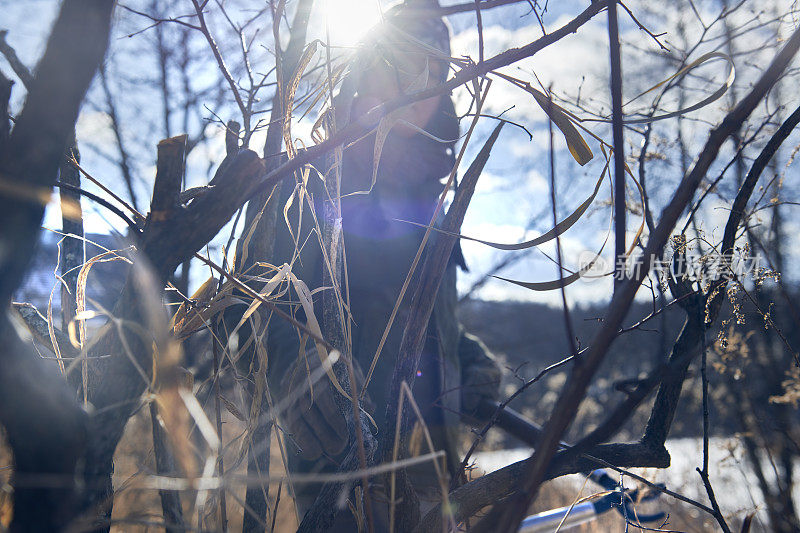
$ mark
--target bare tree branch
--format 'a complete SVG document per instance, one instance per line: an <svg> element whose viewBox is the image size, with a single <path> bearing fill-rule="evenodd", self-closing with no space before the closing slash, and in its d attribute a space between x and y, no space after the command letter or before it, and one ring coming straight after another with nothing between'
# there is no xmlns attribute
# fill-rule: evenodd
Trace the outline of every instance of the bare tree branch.
<svg viewBox="0 0 800 533"><path fill-rule="evenodd" d="M75 0L63 4L48 41L48 45L29 88L26 102L7 141L0 146L0 249L0 301L7 302L19 284L32 256L44 210L44 203L30 199L32 191L42 199L49 198L65 150L71 138L81 102L106 51L114 2L105 0ZM0 420L5 428L14 454L15 468L15 495L12 531L61 530L76 513L77 487L75 483L76 466L85 442L85 417L65 383L52 367L47 366L19 336L4 312L0 321L0 337L3 341L0 351ZM41 483L53 475L57 482ZM28 195L19 197L19 190Z"/></svg>

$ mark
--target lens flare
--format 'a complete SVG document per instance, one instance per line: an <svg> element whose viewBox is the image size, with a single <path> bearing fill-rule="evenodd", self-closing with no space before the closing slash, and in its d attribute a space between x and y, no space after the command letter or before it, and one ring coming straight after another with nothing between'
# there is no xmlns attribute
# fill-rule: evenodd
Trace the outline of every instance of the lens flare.
<svg viewBox="0 0 800 533"><path fill-rule="evenodd" d="M377 0L326 0L324 4L324 14L330 33L331 45L345 47L354 46L363 38L368 31L380 21L379 4Z"/></svg>

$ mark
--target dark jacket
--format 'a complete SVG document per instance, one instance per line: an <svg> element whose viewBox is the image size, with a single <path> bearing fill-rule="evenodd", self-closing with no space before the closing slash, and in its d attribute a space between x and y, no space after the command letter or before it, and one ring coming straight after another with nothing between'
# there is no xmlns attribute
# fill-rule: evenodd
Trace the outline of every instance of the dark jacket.
<svg viewBox="0 0 800 533"><path fill-rule="evenodd" d="M453 164L452 149L422 135L407 137L390 132L383 149L376 182L370 191L373 167L374 134L345 149L342 164L342 220L346 262L346 282L352 319L352 348L354 358L365 373L369 367L425 230L406 221L428 224L443 186L441 180L449 174ZM499 381L499 369L482 344L464 332L457 320L456 262L450 260L438 294L413 392L439 449L446 449L452 466L456 466L462 375L483 373L488 381ZM321 273L323 268L319 242L309 206L295 197L286 215L302 250L293 267L293 273L306 282L312 291L322 286ZM380 425L386 405L398 398L388 398L389 385L408 312L413 286L407 292L383 348L368 388L368 394L377 411L371 414ZM298 355L300 336L292 326L275 318L269 327L268 344L271 389L276 390L283 375ZM291 261L295 245L283 220L277 225L283 229L276 242L275 265ZM308 179L308 190L313 197L317 216L321 223L323 184L318 174ZM294 184L287 182L282 187L280 206L284 206L294 192ZM320 322L322 293L317 291L315 298Z"/></svg>

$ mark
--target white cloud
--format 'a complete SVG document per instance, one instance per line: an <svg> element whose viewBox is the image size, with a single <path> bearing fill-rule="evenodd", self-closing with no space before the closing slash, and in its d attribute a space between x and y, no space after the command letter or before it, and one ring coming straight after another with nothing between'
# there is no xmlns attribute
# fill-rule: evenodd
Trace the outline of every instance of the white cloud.
<svg viewBox="0 0 800 533"><path fill-rule="evenodd" d="M105 112L97 111L84 111L79 114L76 126L76 135L78 140L84 140L91 143L95 147L108 153L113 153L116 148L116 140L113 132L111 128L111 118Z"/></svg>

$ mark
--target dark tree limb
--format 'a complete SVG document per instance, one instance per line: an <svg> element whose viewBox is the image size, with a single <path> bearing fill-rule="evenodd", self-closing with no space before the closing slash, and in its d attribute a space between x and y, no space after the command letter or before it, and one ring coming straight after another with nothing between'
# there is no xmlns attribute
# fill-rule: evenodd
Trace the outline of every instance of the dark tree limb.
<svg viewBox="0 0 800 533"><path fill-rule="evenodd" d="M10 136L10 119L8 106L10 101L13 84L14 83L10 80L0 71L0 151Z"/></svg>
<svg viewBox="0 0 800 533"><path fill-rule="evenodd" d="M66 330L67 325L76 313L76 292L78 271L84 260L83 224L80 200L80 195L75 189L80 189L80 174L77 168L69 163L73 158L78 164L81 159L73 129L72 139L64 154L59 170L59 181L69 186L60 190L62 209L62 233L75 235L79 238L65 238L60 251L63 258L60 267L62 280L61 291L61 318L62 330ZM14 48L7 43L6 39L8 31L3 29L0 33L0 52L5 58L25 87L29 90L33 82L33 75L30 70L18 57Z"/></svg>
<svg viewBox="0 0 800 533"><path fill-rule="evenodd" d="M141 229L137 223L128 216L124 211L105 199L95 194L80 188L64 183L56 182L55 187L72 191L78 195L85 197L109 210L122 220L127 225L130 232L134 235L138 235L141 233Z"/></svg>
<svg viewBox="0 0 800 533"><path fill-rule="evenodd" d="M161 141L158 146L157 169L148 223L157 225L159 221L168 221L179 207L181 186L185 172L185 163L187 135L183 135ZM155 402L150 402L150 410L153 442L157 474L164 476L176 475L175 459L169 444L167 434L159 419L159 411ZM159 494L167 532L182 530L184 525L180 496L177 491L159 490Z"/></svg>
<svg viewBox="0 0 800 533"><path fill-rule="evenodd" d="M403 410L400 435L394 433L400 405L401 389L403 383L413 387L425 339L427 327L441 282L457 238L451 235L458 234L478 179L504 124L502 121L494 130L466 172L442 224L442 232L437 232L420 269L418 281L412 297L408 313L409 319L405 326L390 384L390 391L387 397L392 399L387 406L384 418L385 433L381 441L380 456L381 460L389 462L393 460L394 441L399 438L400 450L406 450L413 418L409 409ZM404 511L398 513L398 527L403 531L411 530L419 519L418 512L408 508L406 500L414 495L401 470L397 478L404 501Z"/></svg>
<svg viewBox="0 0 800 533"><path fill-rule="evenodd" d="M615 269L614 276L616 288L626 275L624 262L618 260L626 255L626 211L625 160L623 118L622 86L623 82L617 13L617 0L611 0L607 9L610 56L610 81L612 108L612 123L614 166L614 197Z"/></svg>
<svg viewBox="0 0 800 533"><path fill-rule="evenodd" d="M160 141L157 148L158 153L157 162L157 167L148 222L153 227L174 217L180 205L180 195L185 169L185 164L187 135L181 135Z"/></svg>
<svg viewBox="0 0 800 533"><path fill-rule="evenodd" d="M547 472L545 478L552 479L569 474L589 471L607 466L607 462L620 468L637 467L667 468L670 463L669 455L664 448L654 448L641 444L612 444L602 445L592 448L589 454L592 458L584 456L577 456L565 450L555 455ZM459 523L474 515L482 509L514 494L523 478L531 459L525 459L485 475L452 491L449 496L451 507L454 511L454 520ZM423 519L415 529L415 533L434 533L442 531L442 514L441 507L437 506L426 514ZM601 459L601 463L591 458Z"/></svg>
<svg viewBox="0 0 800 533"><path fill-rule="evenodd" d="M169 439L165 429L162 425L158 413L158 407L156 402L150 402L150 408L156 469L158 476L174 476L177 472L175 458L169 444ZM179 491L159 489L159 493L165 525L166 533L175 533L187 530L183 517L180 495Z"/></svg>
<svg viewBox="0 0 800 533"><path fill-rule="evenodd" d="M353 482L332 482L324 484L311 509L305 514L297 532L311 533L321 531L327 531L332 525L339 508L338 504L343 491L349 492ZM343 460L339 469L340 472L353 472L359 469L360 461L358 447L351 445L348 452ZM335 375L344 389L346 382L349 386L349 378L346 372L339 371ZM367 454L373 452L377 446L373 446L372 450L367 450ZM344 365L340 365L339 369L344 369Z"/></svg>
<svg viewBox="0 0 800 533"><path fill-rule="evenodd" d="M48 41L47 47L29 87L26 102L7 140L0 145L0 299L6 306L21 281L33 254L46 201L57 178L58 169L71 137L81 102L106 51L114 2L106 0L75 0L63 4ZM63 529L75 514L78 489L76 482L76 465L83 451L86 436L85 415L74 400L74 395L52 365L48 365L21 339L5 311L0 318L0 421L4 427L14 455L15 471L15 498L12 531L53 531Z"/></svg>
<svg viewBox="0 0 800 533"><path fill-rule="evenodd" d="M33 339L54 354L56 350L52 345L47 319L40 313L36 307L28 303L22 303L12 302L12 312L20 318L24 323ZM73 347L68 338L61 330L54 328L54 336L62 356L68 359L73 359L79 355L78 351Z"/></svg>
<svg viewBox="0 0 800 533"><path fill-rule="evenodd" d="M2 363L0 367L0 417L14 455L14 515L10 531L58 531L67 525L75 515L78 501L78 491L75 485L75 468L84 448L86 437L86 417L75 401L73 392L69 390L53 364L49 364L38 355L30 343L22 340L6 312L0 316L0 337L3 341Z"/></svg>
<svg viewBox="0 0 800 533"><path fill-rule="evenodd" d="M763 171L782 144L794 130L800 122L800 107L798 107L781 125L764 147L754 162L741 185L731 209L731 213L725 227L722 244L720 249L723 257L732 253L738 228L744 217L747 204ZM713 296L710 305L712 309L721 306L724 291L718 291Z"/></svg>
<svg viewBox="0 0 800 533"><path fill-rule="evenodd" d="M0 30L0 53L4 56L14 72L26 88L30 87L33 81L33 76L29 68L20 60L12 46L10 46L6 40L8 30Z"/></svg>
<svg viewBox="0 0 800 533"><path fill-rule="evenodd" d="M59 165L72 134L80 105L96 70L106 50L114 2L99 0L77 0L64 5L51 34L46 51L31 82L26 101L0 157L0 176L3 185L0 200L0 225L4 230L0 238L0 299L6 301L11 293L19 284L30 260L44 208L40 201L32 200L39 195L49 196L51 187L56 180ZM17 231L4 231L13 227Z"/></svg>
<svg viewBox="0 0 800 533"><path fill-rule="evenodd" d="M276 60L279 84L273 97L269 123L263 153L268 172L277 168L284 160L279 156L283 137L284 118L286 85L283 74L287 70L294 74L306 40L308 20L314 0L301 0L297 6L289 41L285 52L278 51ZM252 224L256 224L253 238L249 241L248 261L240 267L246 270L258 261L267 260L272 254L279 207L280 186L273 193L274 183L257 188L257 192L249 202L245 218L245 228L250 228ZM237 256L243 256L239 252Z"/></svg>
<svg viewBox="0 0 800 533"><path fill-rule="evenodd" d="M347 315L341 304L342 292L342 272L344 268L344 247L341 220L341 183L340 148L327 155L325 166L327 173L325 179L324 222L322 243L328 262L323 261L323 286L332 286L335 290L325 292L323 296L323 316L326 339L344 356L333 364L333 372L345 392L350 396L349 400L340 394L334 395L338 410L345 418L349 437L348 450L338 472L349 472L366 469L372 462L379 443L372 434L363 406L362 395L357 387L352 359L351 347L347 342ZM298 532L327 530L333 524L342 494L352 492L351 483L326 483L301 522ZM334 107L328 119L329 132L334 132L337 125L346 120L352 95L344 87L334 102ZM370 533L374 532L374 520L369 479L363 475L360 480L362 489L364 516L367 529ZM340 110L339 119L336 118L336 109Z"/></svg>
<svg viewBox="0 0 800 533"><path fill-rule="evenodd" d="M61 275L63 282L61 286L61 327L64 332L76 314L76 308L77 280L80 268L85 259L84 227L79 193L75 192L75 188L80 188L80 174L77 168L69 163L73 158L76 162L80 163L80 154L77 147L77 141L67 149L59 169L59 181L71 186L71 188L60 188L60 194L62 209L62 232L67 235L62 242L61 249L62 262L61 267Z"/></svg>

